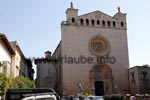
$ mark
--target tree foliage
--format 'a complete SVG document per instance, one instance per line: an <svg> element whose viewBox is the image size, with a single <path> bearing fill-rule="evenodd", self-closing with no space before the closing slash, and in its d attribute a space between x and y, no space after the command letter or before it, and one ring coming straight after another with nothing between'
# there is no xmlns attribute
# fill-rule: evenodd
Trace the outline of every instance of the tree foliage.
<svg viewBox="0 0 150 100"><path fill-rule="evenodd" d="M0 73L0 93L1 97L2 95L6 95L5 94L9 88L35 88L35 82L29 79L22 76L17 76L19 77L13 78L7 77L5 73Z"/></svg>
<svg viewBox="0 0 150 100"><path fill-rule="evenodd" d="M16 78L12 80L13 85L12 88L35 88L35 84L34 81L30 80L29 79L22 76L20 76L16 77Z"/></svg>
<svg viewBox="0 0 150 100"><path fill-rule="evenodd" d="M1 95L5 94L11 83L10 82L10 78L5 75L7 74L3 73L0 73L0 95Z"/></svg>

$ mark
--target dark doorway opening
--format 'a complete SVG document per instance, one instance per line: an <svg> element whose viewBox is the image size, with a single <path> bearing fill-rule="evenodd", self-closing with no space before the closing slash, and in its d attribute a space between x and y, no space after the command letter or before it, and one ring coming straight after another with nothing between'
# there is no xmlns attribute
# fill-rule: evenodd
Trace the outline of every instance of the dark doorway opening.
<svg viewBox="0 0 150 100"><path fill-rule="evenodd" d="M103 96L104 94L104 85L102 81L95 81L95 95L98 96Z"/></svg>

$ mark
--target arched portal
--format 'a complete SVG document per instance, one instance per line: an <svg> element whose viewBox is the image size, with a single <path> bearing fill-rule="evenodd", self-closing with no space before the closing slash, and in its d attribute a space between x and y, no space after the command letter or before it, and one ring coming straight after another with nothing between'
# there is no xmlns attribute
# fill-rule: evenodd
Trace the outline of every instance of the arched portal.
<svg viewBox="0 0 150 100"><path fill-rule="evenodd" d="M95 81L95 87L94 85L95 89L95 96L100 96L104 95L104 85L103 81Z"/></svg>
<svg viewBox="0 0 150 100"><path fill-rule="evenodd" d="M93 82L94 84L93 85L95 90L93 91L95 91L95 95L99 95L100 96L106 94L111 94L112 92L112 72L110 68L108 68L110 67L104 64L99 64L101 65L98 64L94 66L93 69Z"/></svg>

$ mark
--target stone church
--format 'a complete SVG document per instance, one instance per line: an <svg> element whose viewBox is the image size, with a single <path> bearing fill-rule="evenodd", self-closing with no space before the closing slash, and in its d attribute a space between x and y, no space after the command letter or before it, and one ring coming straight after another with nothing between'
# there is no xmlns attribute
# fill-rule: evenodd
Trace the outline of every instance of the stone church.
<svg viewBox="0 0 150 100"><path fill-rule="evenodd" d="M73 2L70 6L66 11L66 21L62 21L61 26L61 41L53 54L53 57L59 60L61 57L61 62L57 66L60 70L60 89L63 95L69 95L78 93L78 84L82 84L82 93L88 93L97 95L101 95L113 93L124 93L129 91L128 74L129 62L128 55L127 32L126 14L121 12L118 6L118 12L113 16L108 15L98 10L93 12L87 13L82 15L78 15L78 9L73 8ZM84 57L85 62L82 61Z"/></svg>
<svg viewBox="0 0 150 100"><path fill-rule="evenodd" d="M73 2L70 6L66 11L66 21L62 21L61 26L61 40L51 57L56 60L55 68L57 73L53 75L57 77L56 80L57 86L54 88L58 91L63 95L75 95L80 93L85 94L101 95L115 93L125 93L129 91L129 82L128 75L129 63L128 54L127 33L127 29L126 14L121 12L119 6L117 13L112 16L106 14L100 11L95 11L81 15L78 15L78 9L73 8Z"/></svg>

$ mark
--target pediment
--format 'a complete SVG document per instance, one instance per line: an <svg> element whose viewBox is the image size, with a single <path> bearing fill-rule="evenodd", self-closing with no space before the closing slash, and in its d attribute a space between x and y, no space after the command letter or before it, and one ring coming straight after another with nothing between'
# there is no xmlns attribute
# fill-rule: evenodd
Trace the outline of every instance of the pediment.
<svg viewBox="0 0 150 100"><path fill-rule="evenodd" d="M79 18L93 19L98 19L96 20L100 19L98 20L103 19L116 20L116 19L111 16L106 14L102 12L97 10L97 11L92 12L85 14L79 16Z"/></svg>

